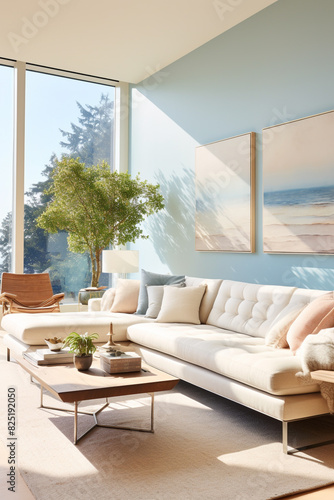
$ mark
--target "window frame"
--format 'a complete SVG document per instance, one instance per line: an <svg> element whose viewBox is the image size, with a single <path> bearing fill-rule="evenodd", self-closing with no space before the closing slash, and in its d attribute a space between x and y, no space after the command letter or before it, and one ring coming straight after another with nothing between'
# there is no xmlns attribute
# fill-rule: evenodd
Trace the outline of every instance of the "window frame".
<svg viewBox="0 0 334 500"><path fill-rule="evenodd" d="M114 129L114 156L113 160L114 170L121 172L128 171L129 100L129 84L125 82L54 68L32 64L26 62L0 58L0 65L14 67L14 137L13 160L13 187L12 210L13 217L11 273L24 273L24 183L25 165L24 161L25 155L25 110L26 88L26 71L31 71L83 81L111 86L115 88Z"/></svg>

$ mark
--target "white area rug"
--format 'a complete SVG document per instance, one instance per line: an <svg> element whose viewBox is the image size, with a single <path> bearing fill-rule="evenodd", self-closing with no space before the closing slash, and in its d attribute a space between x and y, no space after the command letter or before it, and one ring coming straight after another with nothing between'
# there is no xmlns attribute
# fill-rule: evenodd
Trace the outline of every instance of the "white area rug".
<svg viewBox="0 0 334 500"><path fill-rule="evenodd" d="M172 392L157 394L155 411L156 423L154 434L98 428L94 430L75 446L73 442L73 415L50 410L38 409L40 393L39 387L31 383L28 375L13 362L0 361L1 408L6 408L5 393L9 385L16 385L19 408L18 421L18 457L21 474L37 500L93 499L132 500L216 499L225 500L264 500L332 483L334 479L334 445L319 447L288 457L281 452L281 423L182 382ZM120 424L147 425L149 421L150 398L144 397L135 399L124 399L101 414L101 420ZM293 431L300 441L333 438L333 421L327 417L293 424ZM79 433L91 424L93 418L81 415ZM1 439L6 440L5 419L1 419ZM45 403L60 404L57 400L47 397Z"/></svg>

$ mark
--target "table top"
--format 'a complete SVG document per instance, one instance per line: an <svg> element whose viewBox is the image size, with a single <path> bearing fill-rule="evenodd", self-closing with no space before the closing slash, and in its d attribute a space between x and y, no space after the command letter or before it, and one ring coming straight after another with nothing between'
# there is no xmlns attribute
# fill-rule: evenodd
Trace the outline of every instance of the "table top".
<svg viewBox="0 0 334 500"><path fill-rule="evenodd" d="M135 372L115 374L109 374L100 368L99 359L94 359L91 368L86 371L78 371L73 364L35 366L18 354L15 358L19 365L35 379L46 389L64 402L77 402L86 400L128 395L148 393L170 390L178 383L179 379L154 368L143 364L141 372Z"/></svg>
<svg viewBox="0 0 334 500"><path fill-rule="evenodd" d="M311 372L311 378L315 380L333 383L334 385L334 371L322 370L316 370L318 371Z"/></svg>

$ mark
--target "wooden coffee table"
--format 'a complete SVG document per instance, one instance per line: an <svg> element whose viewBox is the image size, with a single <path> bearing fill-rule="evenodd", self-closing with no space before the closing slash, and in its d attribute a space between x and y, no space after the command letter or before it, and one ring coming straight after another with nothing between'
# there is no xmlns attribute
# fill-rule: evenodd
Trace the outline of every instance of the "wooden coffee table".
<svg viewBox="0 0 334 500"><path fill-rule="evenodd" d="M104 427L154 433L154 393L157 392L170 390L175 387L179 379L151 367L143 366L140 372L116 374L108 374L100 368L99 359L94 359L91 368L87 371L81 372L76 369L73 364L35 366L18 354L15 359L22 368L29 373L32 378L39 382L41 389L41 401L40 408L54 409L74 413L74 445L95 427ZM98 414L109 405L108 397L141 394L148 393L151 397L151 420L149 428L139 428L100 424L97 418ZM50 407L43 404L43 388L63 402L74 403L74 410ZM78 437L78 417L79 413L93 415L94 423L88 430ZM79 410L79 402L104 398L106 402L95 412L88 412Z"/></svg>
<svg viewBox="0 0 334 500"><path fill-rule="evenodd" d="M334 384L334 371L324 370L319 370L317 371L311 372L311 378L317 381L329 382L330 383Z"/></svg>

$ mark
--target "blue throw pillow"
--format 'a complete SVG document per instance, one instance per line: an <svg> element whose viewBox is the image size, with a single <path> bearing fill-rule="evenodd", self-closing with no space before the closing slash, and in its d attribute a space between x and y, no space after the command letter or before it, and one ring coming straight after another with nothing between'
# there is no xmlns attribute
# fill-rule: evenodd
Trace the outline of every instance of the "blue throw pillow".
<svg viewBox="0 0 334 500"><path fill-rule="evenodd" d="M137 314L145 315L148 308L148 301L147 286L158 285L166 285L184 283L185 281L185 276L179 275L171 275L159 274L146 271L143 268L141 271L140 286L138 302L138 305L136 313Z"/></svg>

